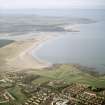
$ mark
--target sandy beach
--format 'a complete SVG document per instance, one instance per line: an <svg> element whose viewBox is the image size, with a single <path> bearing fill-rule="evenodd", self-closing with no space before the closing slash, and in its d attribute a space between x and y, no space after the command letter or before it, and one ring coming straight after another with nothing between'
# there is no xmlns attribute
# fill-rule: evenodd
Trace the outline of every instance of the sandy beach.
<svg viewBox="0 0 105 105"><path fill-rule="evenodd" d="M28 39L24 39L19 41L19 40L13 43L2 48L0 49L4 52L8 51L7 55L6 53L7 56L5 57L6 63L5 67L9 69L21 70L24 69L42 69L42 68L51 66L53 65L45 61L41 60L38 58L34 56L34 58L32 55L33 51L37 51L39 46L44 45L42 44L49 40L51 40L58 36L58 34L56 33L52 33L46 32L48 33L40 33L40 35L36 36L34 36Z"/></svg>
<svg viewBox="0 0 105 105"><path fill-rule="evenodd" d="M59 36L65 35L58 32L43 32L31 33L33 32L25 34L18 35L14 36L16 35L8 35L6 34L1 36L0 38L3 39L10 40L14 40L14 42L1 48L0 49L0 59L1 57L0 62L1 64L0 65L1 71L4 70L2 71L7 70L5 71L11 70L16 71L20 70L33 69L40 69L48 67L51 67L52 65L52 64L44 60L40 59L35 55L33 53L39 49L40 49L40 45L41 46L47 41L53 40L54 39L59 38ZM69 29L71 30L72 26L70 25ZM73 29L76 29L74 26ZM64 25L63 28L65 27Z"/></svg>

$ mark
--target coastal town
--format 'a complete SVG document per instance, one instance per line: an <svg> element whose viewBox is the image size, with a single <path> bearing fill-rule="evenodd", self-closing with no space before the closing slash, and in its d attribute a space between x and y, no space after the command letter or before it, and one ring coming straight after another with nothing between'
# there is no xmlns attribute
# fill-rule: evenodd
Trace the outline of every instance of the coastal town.
<svg viewBox="0 0 105 105"><path fill-rule="evenodd" d="M105 0L0 0L0 105L105 105Z"/></svg>
<svg viewBox="0 0 105 105"><path fill-rule="evenodd" d="M0 74L0 105L2 104L3 105L105 105L105 88L95 88L91 86L84 84L76 83L66 84L64 81L58 80L47 81L47 82L40 84L34 84L31 82L38 78L38 76L32 74L28 74L23 72L8 72ZM21 100L20 96L22 95L24 98L25 99Z"/></svg>

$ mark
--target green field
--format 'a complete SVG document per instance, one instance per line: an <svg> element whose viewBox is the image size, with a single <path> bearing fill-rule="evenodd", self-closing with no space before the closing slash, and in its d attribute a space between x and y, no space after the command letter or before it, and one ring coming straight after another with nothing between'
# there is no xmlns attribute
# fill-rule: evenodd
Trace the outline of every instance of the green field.
<svg viewBox="0 0 105 105"><path fill-rule="evenodd" d="M71 65L61 65L58 67L54 67L54 68L50 70L51 69L37 70L32 70L32 73L36 75L40 75L40 76L39 78L34 80L33 83L41 83L46 82L52 80L61 80L66 82L67 84L76 82L81 83L87 84L92 86L101 87L105 87L105 76L94 76L90 73L92 72L88 73L84 71L82 71L76 68Z"/></svg>

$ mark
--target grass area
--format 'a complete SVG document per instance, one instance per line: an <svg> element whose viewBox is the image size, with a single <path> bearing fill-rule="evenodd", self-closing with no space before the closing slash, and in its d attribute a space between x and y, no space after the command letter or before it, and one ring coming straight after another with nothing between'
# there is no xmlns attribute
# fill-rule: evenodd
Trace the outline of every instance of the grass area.
<svg viewBox="0 0 105 105"><path fill-rule="evenodd" d="M0 103L0 105L11 105L8 103Z"/></svg>
<svg viewBox="0 0 105 105"><path fill-rule="evenodd" d="M9 44L15 42L12 40L2 40L4 39L0 40L0 48L5 46Z"/></svg>
<svg viewBox="0 0 105 105"><path fill-rule="evenodd" d="M40 84L38 83L42 84L46 82L54 80L52 79L54 78L44 77L43 76L39 77L39 78L34 80L34 81L31 82L34 84Z"/></svg>
<svg viewBox="0 0 105 105"><path fill-rule="evenodd" d="M21 89L19 86L14 86L16 87L9 88L8 90L12 96L16 99L16 102L21 103L23 103L25 98L26 98L24 94L22 94Z"/></svg>
<svg viewBox="0 0 105 105"><path fill-rule="evenodd" d="M49 69L43 70L33 70L33 73L42 76L33 82L37 83L41 83L45 82L49 80L62 80L66 82L67 83L72 83L77 82L91 85L92 86L101 87L105 87L105 76L96 77L91 75L91 74L84 72L76 68L71 65L62 65L58 67L51 70L50 69L48 70Z"/></svg>

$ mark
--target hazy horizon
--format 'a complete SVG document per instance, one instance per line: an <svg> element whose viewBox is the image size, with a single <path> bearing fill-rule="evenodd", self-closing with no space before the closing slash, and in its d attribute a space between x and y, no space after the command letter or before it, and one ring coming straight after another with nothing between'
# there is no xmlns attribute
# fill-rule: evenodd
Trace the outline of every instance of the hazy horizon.
<svg viewBox="0 0 105 105"><path fill-rule="evenodd" d="M50 0L37 0L39 1L35 0L31 0L27 1L23 0L8 0L10 1L6 0L0 0L0 10L5 10L5 9L9 10L13 9L11 10L20 9L70 9L74 8L87 9L105 9L105 1L103 0L90 0L86 1L82 0L52 0L54 1Z"/></svg>

